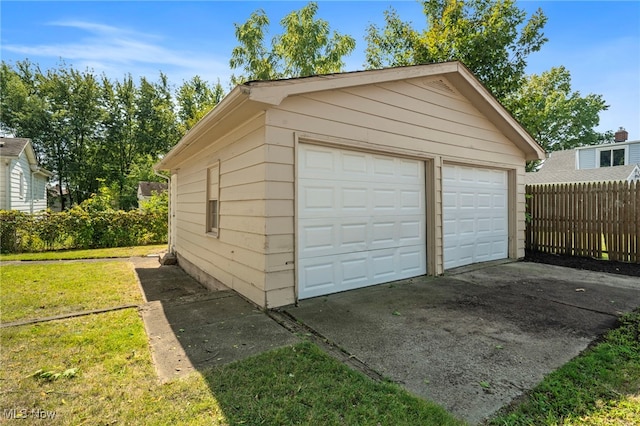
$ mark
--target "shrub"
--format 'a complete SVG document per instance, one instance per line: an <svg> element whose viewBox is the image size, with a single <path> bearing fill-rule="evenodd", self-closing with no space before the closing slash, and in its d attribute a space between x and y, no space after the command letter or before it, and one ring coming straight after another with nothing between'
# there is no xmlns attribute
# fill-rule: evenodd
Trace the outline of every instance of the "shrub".
<svg viewBox="0 0 640 426"><path fill-rule="evenodd" d="M139 210L124 211L114 210L106 192L102 191L81 204L65 212L53 212L49 211L32 215L15 211L0 211L0 252L5 253L13 253L61 249L81 249L131 246L166 242L168 234L167 220L168 204L166 194L156 195Z"/></svg>

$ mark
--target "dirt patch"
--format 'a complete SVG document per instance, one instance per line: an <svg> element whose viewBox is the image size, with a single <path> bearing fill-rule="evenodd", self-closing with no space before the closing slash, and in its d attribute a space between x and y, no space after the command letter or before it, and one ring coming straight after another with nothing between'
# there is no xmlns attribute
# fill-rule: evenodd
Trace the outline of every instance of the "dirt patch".
<svg viewBox="0 0 640 426"><path fill-rule="evenodd" d="M576 269L596 271L615 274L640 277L640 264L603 260L593 258L559 255L534 251L527 251L525 261L568 267Z"/></svg>

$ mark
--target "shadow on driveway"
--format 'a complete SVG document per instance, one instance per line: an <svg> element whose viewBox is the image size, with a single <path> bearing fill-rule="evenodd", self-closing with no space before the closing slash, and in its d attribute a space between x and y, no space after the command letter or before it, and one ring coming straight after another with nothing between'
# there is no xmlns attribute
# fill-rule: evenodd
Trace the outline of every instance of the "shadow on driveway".
<svg viewBox="0 0 640 426"><path fill-rule="evenodd" d="M331 355L346 363L356 360L375 377L386 377L400 384L414 394L439 404L458 417L472 424L479 423L533 387L548 374L576 356L616 323L617 317L640 306L640 283L637 277L628 277L525 262L480 266L437 277L420 277L302 301L267 315L224 286L214 291L206 289L177 266L160 266L156 258L132 259L147 302L141 311L160 379L166 381L193 371L218 366L272 349L299 342L296 326L312 333L316 342L329 342ZM269 316L283 322L284 328ZM337 347L343 356L335 356Z"/></svg>
<svg viewBox="0 0 640 426"><path fill-rule="evenodd" d="M177 266L161 266L156 257L132 259L146 302L141 311L159 378L164 382L191 372L222 365L275 348L295 343L300 340L236 293L223 286L214 291L207 289Z"/></svg>

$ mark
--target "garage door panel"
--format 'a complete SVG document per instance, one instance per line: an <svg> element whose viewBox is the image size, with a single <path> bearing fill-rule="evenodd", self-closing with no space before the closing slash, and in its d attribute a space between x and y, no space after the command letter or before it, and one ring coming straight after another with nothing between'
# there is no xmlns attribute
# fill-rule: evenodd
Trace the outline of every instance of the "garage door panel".
<svg viewBox="0 0 640 426"><path fill-rule="evenodd" d="M302 258L363 251L370 249L381 249L395 247L404 247L422 244L424 240L425 230L425 224L420 215L411 216L350 217L338 218L332 218L333 224L328 226L326 218L307 219L299 227L298 256Z"/></svg>
<svg viewBox="0 0 640 426"><path fill-rule="evenodd" d="M360 259L342 260L338 259L342 272L342 281L347 287L351 286L365 284L368 280L367 257L363 255Z"/></svg>
<svg viewBox="0 0 640 426"><path fill-rule="evenodd" d="M301 237L307 250L313 250L332 249L335 244L334 229L336 228L332 225L327 225L323 224L321 225L310 225L303 228L303 234Z"/></svg>
<svg viewBox="0 0 640 426"><path fill-rule="evenodd" d="M443 225L445 269L456 267L478 262L507 258L508 238L507 188L508 184L506 171L454 165L446 165L443 169Z"/></svg>
<svg viewBox="0 0 640 426"><path fill-rule="evenodd" d="M324 179L341 182L358 181L370 181L383 183L392 181L396 182L413 184L424 179L424 170L422 163L418 161L359 152L316 146L304 145L300 144L298 151L298 160L300 176L313 179Z"/></svg>
<svg viewBox="0 0 640 426"><path fill-rule="evenodd" d="M426 273L426 251L424 165L419 161L299 144L297 219L298 223L297 260L299 298L305 298L372 285ZM327 160L331 165L320 165Z"/></svg>
<svg viewBox="0 0 640 426"><path fill-rule="evenodd" d="M411 189L400 188L392 183L375 183L376 188L356 187L349 183L337 182L329 185L308 179L299 179L301 188L298 192L299 215L301 219L320 217L339 217L353 215L376 215L380 214L397 215L422 215L424 211L424 189L418 185Z"/></svg>

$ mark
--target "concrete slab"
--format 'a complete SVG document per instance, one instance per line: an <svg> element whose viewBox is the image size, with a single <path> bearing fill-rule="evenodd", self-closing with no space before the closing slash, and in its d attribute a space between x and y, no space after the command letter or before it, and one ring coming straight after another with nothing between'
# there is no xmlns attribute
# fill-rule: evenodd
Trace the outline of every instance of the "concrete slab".
<svg viewBox="0 0 640 426"><path fill-rule="evenodd" d="M579 354L595 339L615 324L618 315L640 306L640 279L524 262L518 262L466 270L438 278L422 277L301 301L298 306L285 308L286 312L383 375L403 385L413 393L436 402L472 424L477 424L536 384L546 375Z"/></svg>
<svg viewBox="0 0 640 426"><path fill-rule="evenodd" d="M211 291L200 284L177 266L160 265L157 258L140 258L132 260L147 302L140 310L148 336L158 375L163 382L182 376L194 371L228 363L275 348L297 343L299 339L236 293L222 286L216 291Z"/></svg>

